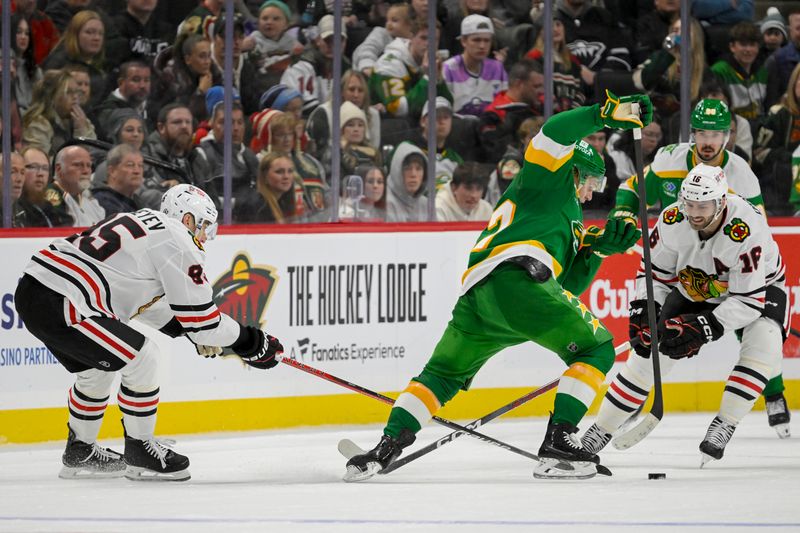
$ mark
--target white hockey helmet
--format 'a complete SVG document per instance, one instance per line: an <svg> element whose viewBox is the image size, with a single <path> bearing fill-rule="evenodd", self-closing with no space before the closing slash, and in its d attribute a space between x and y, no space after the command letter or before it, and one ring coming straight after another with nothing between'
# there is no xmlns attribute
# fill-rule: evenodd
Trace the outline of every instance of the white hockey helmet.
<svg viewBox="0 0 800 533"><path fill-rule="evenodd" d="M714 218L716 218L722 210L728 189L727 179L724 171L721 167L707 165L700 163L691 170L681 184L680 197L681 203L688 201L696 202L715 201L716 206ZM685 210L684 206L681 210Z"/></svg>
<svg viewBox="0 0 800 533"><path fill-rule="evenodd" d="M211 198L200 188L187 184L179 184L168 189L162 197L161 210L164 214L181 221L185 213L189 213L193 215L196 226L195 234L199 235L200 231L205 227L206 237L209 241L216 237L218 212Z"/></svg>

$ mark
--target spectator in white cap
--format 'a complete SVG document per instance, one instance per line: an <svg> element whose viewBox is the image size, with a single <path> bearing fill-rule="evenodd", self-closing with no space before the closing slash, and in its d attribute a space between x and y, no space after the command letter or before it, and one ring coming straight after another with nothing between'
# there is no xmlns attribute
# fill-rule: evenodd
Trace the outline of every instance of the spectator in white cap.
<svg viewBox="0 0 800 533"><path fill-rule="evenodd" d="M489 57L494 33L494 26L491 19L481 15L473 14L464 18L461 23L461 33L459 38L464 50L462 53L446 61L443 65L443 74L445 83L454 99L454 109L458 114L478 116L493 100L496 94L508 88L508 76L501 62Z"/></svg>
<svg viewBox="0 0 800 533"><path fill-rule="evenodd" d="M786 26L786 22L777 7L773 7L768 8L765 18L760 22L759 26L767 53L771 54L773 52L784 45L788 40L788 34Z"/></svg>
<svg viewBox="0 0 800 533"><path fill-rule="evenodd" d="M442 97L437 97L435 103L436 126L434 134L436 138L436 188L439 189L452 180L453 173L457 165L463 163L463 158L449 145L448 141L452 128L453 108L449 101ZM424 105L420 121L420 131L412 138L412 142L427 155L428 143L428 101Z"/></svg>
<svg viewBox="0 0 800 533"><path fill-rule="evenodd" d="M317 27L319 34L313 41L313 45L305 50L298 61L284 71L280 83L298 91L303 97L303 116L307 117L320 103L327 101L332 91L333 73L333 56L338 53L342 56L342 72L350 68L350 61L343 52L346 46L347 33L343 25L340 30L342 40L340 52L333 49L334 33L334 16L325 14L320 20Z"/></svg>

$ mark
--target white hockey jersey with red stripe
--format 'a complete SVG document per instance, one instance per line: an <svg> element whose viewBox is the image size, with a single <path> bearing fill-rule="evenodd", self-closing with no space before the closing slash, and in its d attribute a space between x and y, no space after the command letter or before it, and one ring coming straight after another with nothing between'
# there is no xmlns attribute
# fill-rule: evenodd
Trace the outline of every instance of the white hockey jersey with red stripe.
<svg viewBox="0 0 800 533"><path fill-rule="evenodd" d="M230 346L239 338L240 326L236 321L220 312L212 299L212 289L205 274L205 252L202 246L181 222L152 209L143 209L133 213L121 213L70 237L53 241L49 246L35 253L24 271L51 289L65 296L83 317L104 316L126 322L137 316L154 327L161 327L175 317L195 343L219 346Z"/></svg>
<svg viewBox="0 0 800 533"><path fill-rule="evenodd" d="M681 212L678 204L673 204L662 211L655 227L650 236L650 242L655 301L662 305L674 286L689 300L719 304L713 313L726 329L740 329L760 317L764 308L766 286L785 283L785 269L777 244L773 239L766 219L751 203L736 195L729 193L722 223L715 234L708 239L701 240L698 232L692 229L685 213ZM636 299L646 299L643 263L637 274Z"/></svg>

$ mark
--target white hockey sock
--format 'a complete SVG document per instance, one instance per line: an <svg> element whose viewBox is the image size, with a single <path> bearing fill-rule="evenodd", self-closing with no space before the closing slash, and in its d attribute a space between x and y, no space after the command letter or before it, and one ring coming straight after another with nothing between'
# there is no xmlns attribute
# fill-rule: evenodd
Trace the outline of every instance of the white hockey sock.
<svg viewBox="0 0 800 533"><path fill-rule="evenodd" d="M755 401L761 394L768 381L767 377L759 370L753 368L742 360L732 371L727 381L723 394L719 412L719 417L736 426L752 408Z"/></svg>
<svg viewBox="0 0 800 533"><path fill-rule="evenodd" d="M95 442L101 426L115 374L111 372L107 372L91 368L76 374L76 379L75 383L68 393L69 421L69 426L75 433L78 440L91 444Z"/></svg>
<svg viewBox="0 0 800 533"><path fill-rule="evenodd" d="M146 392L139 392L133 391L121 384L118 396L118 402L120 410L123 414L125 429L128 435L139 440L145 440L153 437L156 420L156 416L159 399L159 388Z"/></svg>
<svg viewBox="0 0 800 533"><path fill-rule="evenodd" d="M134 359L121 370L122 378L118 396L119 409L122 413L126 431L129 436L141 440L153 438L156 420L156 416L159 399L159 390L157 376L157 370L158 352L156 344L151 340L147 340Z"/></svg>
<svg viewBox="0 0 800 533"><path fill-rule="evenodd" d="M109 398L108 396L101 398L93 398L77 389L77 384L70 388L68 395L69 399L68 403L69 411L69 426L75 433L77 440L91 444L96 441Z"/></svg>
<svg viewBox="0 0 800 533"><path fill-rule="evenodd" d="M617 375L609 387L600 408L596 422L598 427L608 433L613 433L644 403L648 396L652 383L648 382L626 366Z"/></svg>

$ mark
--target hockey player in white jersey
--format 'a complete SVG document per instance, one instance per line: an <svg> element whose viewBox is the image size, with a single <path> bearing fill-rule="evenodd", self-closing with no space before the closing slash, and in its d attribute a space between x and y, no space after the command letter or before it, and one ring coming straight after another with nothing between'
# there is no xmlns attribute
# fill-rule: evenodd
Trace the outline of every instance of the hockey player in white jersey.
<svg viewBox="0 0 800 533"><path fill-rule="evenodd" d="M782 348L788 329L788 297L785 286L785 268L765 218L751 203L729 192L726 176L721 168L700 164L691 170L681 186L679 202L664 209L650 237L650 242L662 375L668 374L677 360L697 355L704 344L715 341L726 331L735 331L741 340L739 357L727 380L719 410L700 445L704 464L711 459L720 459L737 425L750 410L769 380L780 371ZM640 266L636 282L636 300L631 302L629 334L635 349L608 389L595 422L582 437L582 444L589 452L598 453L611 439L613 434L646 399L653 383L644 269Z"/></svg>
<svg viewBox="0 0 800 533"><path fill-rule="evenodd" d="M731 114L727 105L722 101L714 99L702 99L694 108L691 115L692 142L669 145L660 149L651 165L645 168L645 180L648 202L652 205L660 204L662 209L677 201L681 184L691 169L699 163L721 167L725 172L730 189L739 196L751 202L764 212L763 199L758 179L744 159L725 149L730 135ZM768 384L763 393L767 407L769 425L774 428L782 439L786 436L790 415L783 392L785 388L780 371ZM638 176L633 176L621 184L617 192L615 206L612 210L610 217L637 219L638 202Z"/></svg>
<svg viewBox="0 0 800 533"><path fill-rule="evenodd" d="M68 371L77 375L68 395L69 433L60 477L125 477L135 480L188 480L189 459L154 438L159 393L156 344L127 324L133 316L173 337L186 335L204 355L219 354L227 346L247 364L260 370L274 367L283 348L277 339L254 327L242 325L219 311L212 299L212 289L206 277L204 243L216 234L217 212L210 197L194 186L183 184L169 189L162 198L161 212L145 209L108 218L80 233L53 241L50 245L34 254L20 281L15 296L16 307L28 330L42 341ZM96 441L116 372L122 376L117 398L125 432L124 455L97 445Z"/></svg>

